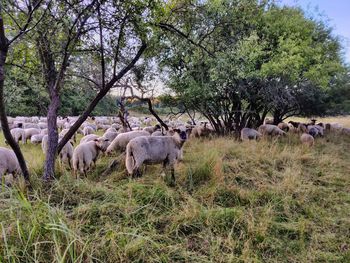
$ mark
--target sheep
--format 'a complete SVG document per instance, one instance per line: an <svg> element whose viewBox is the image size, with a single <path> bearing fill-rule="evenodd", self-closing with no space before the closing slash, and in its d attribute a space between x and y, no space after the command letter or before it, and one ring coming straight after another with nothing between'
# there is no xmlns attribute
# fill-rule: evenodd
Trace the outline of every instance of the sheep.
<svg viewBox="0 0 350 263"><path fill-rule="evenodd" d="M141 136L150 136L150 133L146 131L129 131L131 132L122 133L118 135L117 136L111 143L108 147L106 151L106 154L111 154L114 150L115 152L120 151L125 151L125 149L129 141L134 138Z"/></svg>
<svg viewBox="0 0 350 263"><path fill-rule="evenodd" d="M39 129L40 129L39 125L38 124L30 123L24 123L23 128L26 129L32 128Z"/></svg>
<svg viewBox="0 0 350 263"><path fill-rule="evenodd" d="M116 134L117 131L118 130L112 127L111 127L109 128L104 132L115 132Z"/></svg>
<svg viewBox="0 0 350 263"><path fill-rule="evenodd" d="M278 127L279 128L284 131L287 132L289 131L289 127L287 123L282 122L277 125Z"/></svg>
<svg viewBox="0 0 350 263"><path fill-rule="evenodd" d="M319 133L318 129L312 126L313 127L309 127L308 130L309 135L310 135L315 138L318 134Z"/></svg>
<svg viewBox="0 0 350 263"><path fill-rule="evenodd" d="M80 144L95 140L96 139L100 137L101 136L99 136L95 134L90 134L85 136L80 140Z"/></svg>
<svg viewBox="0 0 350 263"><path fill-rule="evenodd" d="M41 143L43 138L45 135L43 134L35 134L31 136L31 140L30 138L32 144L37 144Z"/></svg>
<svg viewBox="0 0 350 263"><path fill-rule="evenodd" d="M300 122L291 121L287 122L292 125L294 128L298 128L300 123Z"/></svg>
<svg viewBox="0 0 350 263"><path fill-rule="evenodd" d="M213 133L213 130L211 129L207 126L207 122L205 122L204 126L196 126L192 128L191 133L191 137L199 138L200 137L206 137Z"/></svg>
<svg viewBox="0 0 350 263"><path fill-rule="evenodd" d="M83 135L85 136L91 134L92 134L96 131L90 126L85 126L83 129Z"/></svg>
<svg viewBox="0 0 350 263"><path fill-rule="evenodd" d="M249 140L257 140L262 137L262 134L255 130L256 129L247 128L243 128L241 131L241 139L242 141Z"/></svg>
<svg viewBox="0 0 350 263"><path fill-rule="evenodd" d="M314 137L319 135L319 136L323 137L324 133L323 128L321 126L317 125L311 125L307 127L308 133Z"/></svg>
<svg viewBox="0 0 350 263"><path fill-rule="evenodd" d="M150 164L163 163L163 169L167 166L171 167L172 184L176 183L175 182L174 164L178 159L181 153L181 150L184 144L187 139L187 132L182 128L180 129L175 129L175 134L172 136L145 136L137 137L131 140L128 144L126 148L126 155L125 164L129 175L134 176L141 176L139 169L142 164Z"/></svg>
<svg viewBox="0 0 350 263"><path fill-rule="evenodd" d="M105 132L103 135L103 137L109 139L110 142L111 140L111 142L115 139L118 134L117 132Z"/></svg>
<svg viewBox="0 0 350 263"><path fill-rule="evenodd" d="M307 126L305 124L301 123L299 123L298 128L297 127L298 132L307 133L308 131Z"/></svg>
<svg viewBox="0 0 350 263"><path fill-rule="evenodd" d="M29 138L30 140L33 135L35 135L40 134L41 132L41 130L36 128L28 128L24 129L25 134L25 138L24 140L26 144L27 142L27 141Z"/></svg>
<svg viewBox="0 0 350 263"><path fill-rule="evenodd" d="M11 129L10 132L15 141L18 143L20 139L21 140L23 145L25 142L25 133L24 129L20 128L13 128L15 129Z"/></svg>
<svg viewBox="0 0 350 263"><path fill-rule="evenodd" d="M72 168L71 159L72 161L73 153L74 149L73 148L72 142L68 141L63 147L59 154L59 157L61 161L61 163L68 163L70 169Z"/></svg>
<svg viewBox="0 0 350 263"><path fill-rule="evenodd" d="M154 125L156 126L150 126L143 128L143 131L146 131L150 133L151 134L156 131L161 129L161 126L158 124Z"/></svg>
<svg viewBox="0 0 350 263"><path fill-rule="evenodd" d="M350 128L342 128L341 133L342 131L342 134L346 135L350 135Z"/></svg>
<svg viewBox="0 0 350 263"><path fill-rule="evenodd" d="M267 124L263 125L262 125L258 128L258 132L262 134L264 136L268 135L273 136L282 136L286 135L286 133L275 125Z"/></svg>
<svg viewBox="0 0 350 263"><path fill-rule="evenodd" d="M309 147L313 146L314 144L314 137L312 135L305 133L303 133L300 138L300 139L302 143L303 144L308 146Z"/></svg>
<svg viewBox="0 0 350 263"><path fill-rule="evenodd" d="M63 137L69 130L70 129L64 129L59 133L59 137ZM76 141L76 133L74 133L74 135L72 137L73 142L75 143Z"/></svg>
<svg viewBox="0 0 350 263"><path fill-rule="evenodd" d="M92 141L81 144L80 144L74 149L73 156L73 168L74 174L76 177L78 171L86 176L86 172L90 169L92 164L96 165L95 164L97 159L100 152L100 151L104 152L107 148L108 144L108 139L101 137Z"/></svg>
<svg viewBox="0 0 350 263"><path fill-rule="evenodd" d="M4 174L7 173L16 174L20 173L20 167L16 156L13 150L8 149L3 147L0 147L0 180Z"/></svg>

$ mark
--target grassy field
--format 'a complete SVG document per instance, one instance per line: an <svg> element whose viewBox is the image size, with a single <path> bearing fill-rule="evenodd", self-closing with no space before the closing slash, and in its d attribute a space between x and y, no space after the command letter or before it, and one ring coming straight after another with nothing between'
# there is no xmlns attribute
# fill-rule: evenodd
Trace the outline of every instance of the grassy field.
<svg viewBox="0 0 350 263"><path fill-rule="evenodd" d="M315 146L309 149L300 145L298 136L291 134L280 140L264 140L257 142L238 142L229 137L208 139L192 140L185 144L185 160L176 167L177 179L176 187L168 187L166 178L161 178L161 166L146 166L143 178L133 179L127 178L123 163L109 175L100 175L114 157L104 157L98 161L96 169L85 178L74 179L70 172L58 166L59 178L49 186L42 185L41 179L43 156L40 146L26 145L22 147L32 173L33 190L27 191L20 181L11 189L2 187L0 194L0 262L350 262L350 137L330 134L316 140ZM350 118L331 119L350 127Z"/></svg>

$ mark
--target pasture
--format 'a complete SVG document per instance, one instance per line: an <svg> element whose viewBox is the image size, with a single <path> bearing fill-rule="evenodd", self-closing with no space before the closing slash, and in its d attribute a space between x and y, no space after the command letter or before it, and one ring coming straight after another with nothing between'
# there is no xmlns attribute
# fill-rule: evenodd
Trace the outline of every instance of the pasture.
<svg viewBox="0 0 350 263"><path fill-rule="evenodd" d="M70 171L58 165L59 177L48 186L40 180L44 156L40 146L29 144L21 146L31 171L33 189L28 190L20 179L12 188L2 187L0 194L0 219L1 225L0 262L350 262L350 136L335 134L327 134L322 138L317 138L315 146L311 148L304 147L300 144L299 135L288 134L285 138L246 142L239 142L230 137L203 139L191 139L184 145L184 160L176 166L176 187L168 187L167 178L160 177L161 165L147 166L142 178L132 179L126 175L123 160L110 174L102 175L108 164L117 157L103 157L98 160L96 168L85 178L74 179ZM350 127L350 117L342 117L328 120L341 123L346 127ZM4 139L1 133L0 142L4 147Z"/></svg>

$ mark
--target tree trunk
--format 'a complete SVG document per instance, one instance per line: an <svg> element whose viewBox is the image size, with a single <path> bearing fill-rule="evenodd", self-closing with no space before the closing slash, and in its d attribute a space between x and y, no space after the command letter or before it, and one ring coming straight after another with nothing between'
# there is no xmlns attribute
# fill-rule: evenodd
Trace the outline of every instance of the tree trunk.
<svg viewBox="0 0 350 263"><path fill-rule="evenodd" d="M60 101L58 92L53 85L53 87L50 87L50 95L51 100L50 104L48 108L47 118L48 130L48 146L46 154L45 166L43 180L52 180L55 176L55 163L57 152L58 141L57 118L57 114L59 106Z"/></svg>
<svg viewBox="0 0 350 263"><path fill-rule="evenodd" d="M21 151L19 146L15 141L11 135L7 119L4 101L3 91L4 87L4 82L5 76L4 67L7 55L8 47L7 48L7 43L0 43L0 112L1 126L6 140L14 152L17 158L23 175L26 181L29 182L30 177L28 169L26 165L24 157Z"/></svg>

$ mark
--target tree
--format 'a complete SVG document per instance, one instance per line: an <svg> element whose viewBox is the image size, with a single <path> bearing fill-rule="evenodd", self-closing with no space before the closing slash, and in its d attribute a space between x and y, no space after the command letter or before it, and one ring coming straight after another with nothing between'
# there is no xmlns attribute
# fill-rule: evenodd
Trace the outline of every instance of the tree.
<svg viewBox="0 0 350 263"><path fill-rule="evenodd" d="M322 94L326 91L333 76L343 68L339 54L340 48L338 41L324 23L306 18L300 9L292 8L281 8L268 1L260 2L247 0L237 1L223 0L225 1L197 1L188 5L177 5L173 8L182 10L180 17L173 15L164 28L187 37L174 39L172 34L162 42L163 50L159 58L163 67L170 77L168 83L171 88L186 106L203 114L210 122L217 132L222 133L237 131L246 126L257 126L261 124L268 113L272 112L277 123L290 114L314 114L321 111L321 107L306 107L309 102L320 104L324 102ZM305 93L314 100L306 100Z"/></svg>
<svg viewBox="0 0 350 263"><path fill-rule="evenodd" d="M10 3L13 5L0 5L0 116L2 129L4 134L5 138L14 152L17 158L23 175L26 181L29 182L29 172L27 167L22 153L17 143L16 143L11 135L7 119L4 98L5 65L7 57L8 52L12 44L17 40L30 31L40 22L40 17L36 22L34 18L35 13L40 6L42 1L36 1L33 3L29 0L24 8L20 8L14 3ZM7 39L5 31L3 13L4 12L3 8L12 8L17 8L17 13L20 13L20 17L25 17L23 22L18 18L13 16L9 16L9 17L17 28L11 39Z"/></svg>

